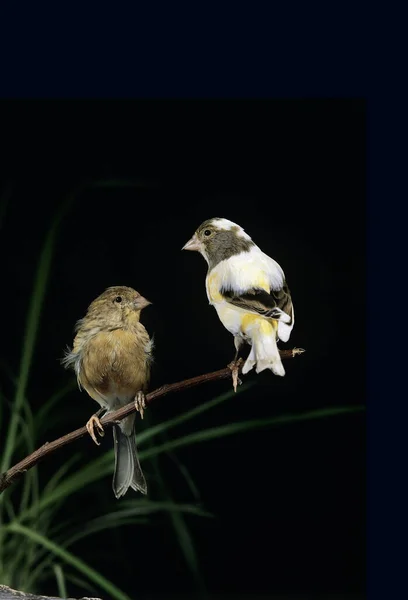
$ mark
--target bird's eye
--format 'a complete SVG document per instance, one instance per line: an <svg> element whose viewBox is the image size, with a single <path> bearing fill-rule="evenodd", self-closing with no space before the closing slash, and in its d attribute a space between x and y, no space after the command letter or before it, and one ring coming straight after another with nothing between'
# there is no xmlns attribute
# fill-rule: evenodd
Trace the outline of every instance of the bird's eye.
<svg viewBox="0 0 408 600"><path fill-rule="evenodd" d="M211 235L212 231L208 229L207 228L204 232L204 235L207 237Z"/></svg>
<svg viewBox="0 0 408 600"><path fill-rule="evenodd" d="M121 296L117 296L115 299L115 302L120 303L122 302L122 298Z"/></svg>

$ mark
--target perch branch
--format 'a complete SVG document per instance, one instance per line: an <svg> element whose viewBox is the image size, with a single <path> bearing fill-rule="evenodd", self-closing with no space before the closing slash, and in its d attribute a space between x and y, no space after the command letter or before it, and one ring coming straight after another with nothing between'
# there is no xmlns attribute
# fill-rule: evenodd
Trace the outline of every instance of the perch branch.
<svg viewBox="0 0 408 600"><path fill-rule="evenodd" d="M0 475L0 494L27 471L33 467L45 457L66 445L88 434L86 427L84 426L51 442L47 442L8 470ZM170 384L166 384L146 395L146 404L150 403L154 400L167 394L180 391L203 384L207 382L224 379L231 377L231 369L227 367L220 370L191 378L183 381ZM129 404L115 411L110 413L101 419L101 422L104 427L109 426L136 411L136 407L134 402L130 402ZM292 358L305 351L301 349L295 348L290 350L280 350L280 354L282 359ZM243 368L241 363L240 370Z"/></svg>

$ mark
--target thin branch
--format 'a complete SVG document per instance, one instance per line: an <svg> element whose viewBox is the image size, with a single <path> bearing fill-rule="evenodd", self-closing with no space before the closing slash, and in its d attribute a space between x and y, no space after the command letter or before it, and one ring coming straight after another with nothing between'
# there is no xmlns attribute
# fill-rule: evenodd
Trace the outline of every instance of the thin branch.
<svg viewBox="0 0 408 600"><path fill-rule="evenodd" d="M28 470L32 468L45 457L66 445L88 434L86 427L84 426L59 438L51 442L47 442L7 471L0 475L0 494ZM146 404L150 403L154 400L158 398L174 392L177 392L203 384L208 382L227 378L231 377L231 369L227 367L220 370L195 377L179 382L164 385L157 389L146 395ZM136 411L136 406L133 401L118 410L110 413L101 419L101 422L104 427L109 426ZM280 354L282 359L292 358L305 351L301 349L295 348L290 350L280 350ZM240 370L243 368L241 362Z"/></svg>

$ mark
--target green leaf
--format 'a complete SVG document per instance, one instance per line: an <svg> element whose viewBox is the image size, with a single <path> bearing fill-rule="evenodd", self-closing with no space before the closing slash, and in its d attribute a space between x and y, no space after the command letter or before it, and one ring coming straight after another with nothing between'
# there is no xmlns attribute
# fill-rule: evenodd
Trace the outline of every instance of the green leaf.
<svg viewBox="0 0 408 600"><path fill-rule="evenodd" d="M113 467L112 457L110 453L105 453L101 456L80 468L76 470L72 475L66 477L52 489L48 490L46 494L42 494L39 500L37 510L41 511L60 500L66 500L76 492L82 489L86 486L112 473ZM31 517L34 509L31 507L25 511L20 513L15 522L21 522Z"/></svg>
<svg viewBox="0 0 408 600"><path fill-rule="evenodd" d="M66 478L62 481L52 490L48 490L46 495L43 494L39 501L38 509L41 510L60 499L68 497L77 491L90 484L102 478L112 474L114 462L114 452L112 448L101 456L79 469L72 475ZM138 446L139 446L154 436L162 433L180 424L197 416L231 398L237 395L231 390L192 409L174 418L158 424L138 434ZM17 521L21 522L32 515L32 508L19 514ZM241 393L253 385L252 382L239 387L236 393ZM141 460L145 457L147 452L154 452L154 448L139 452Z"/></svg>
<svg viewBox="0 0 408 600"><path fill-rule="evenodd" d="M131 600L129 596L127 595L101 574L83 561L71 553L44 536L34 530L21 525L16 522L5 527L5 529L21 535L28 539L32 540L45 548L50 552L59 558L65 563L71 566L79 572L86 576L89 580L93 582L100 588L110 595L114 600Z"/></svg>
<svg viewBox="0 0 408 600"><path fill-rule="evenodd" d="M150 448L140 453L140 458L145 459L150 458L159 454L168 452L181 447L210 440L224 437L230 435L255 429L259 429L267 427L330 417L364 410L364 406L347 406L343 407L336 407L325 409L321 409L300 413L286 414L266 419L249 420L242 422L236 422L212 428L203 429L179 438L174 439L159 446Z"/></svg>
<svg viewBox="0 0 408 600"><path fill-rule="evenodd" d="M192 537L183 517L180 513L173 512L170 515L174 528L177 534L178 540L184 556L185 560L194 576L194 577L200 588L201 588L203 584L199 566L199 563Z"/></svg>
<svg viewBox="0 0 408 600"><path fill-rule="evenodd" d="M180 414L173 418L157 424L138 434L138 446L142 445L144 441L145 441L156 435L166 432L182 423L190 420L212 408L239 394L244 392L251 388L254 384L254 382L248 382L238 388L236 394L233 389L210 400L200 404L193 408Z"/></svg>
<svg viewBox="0 0 408 600"><path fill-rule="evenodd" d="M46 431L50 428L50 422L49 415L53 408L70 392L74 390L78 387L76 381L72 380L53 394L48 400L41 405L36 414L36 425L37 435L39 438L41 434Z"/></svg>
<svg viewBox="0 0 408 600"><path fill-rule="evenodd" d="M40 255L34 279L34 284L29 304L22 348L22 352L16 390L10 419L7 431L5 444L0 468L0 472L4 472L9 469L16 443L16 437L18 420L24 400L26 390L40 321L41 313L50 272L55 241L60 223L73 202L77 191L68 195L55 216L47 234ZM3 495L0 495L0 507L2 503Z"/></svg>
<svg viewBox="0 0 408 600"><path fill-rule="evenodd" d="M61 599L66 600L68 596L66 587L65 578L64 572L60 564L55 564L54 563L53 568L57 583L58 594Z"/></svg>
<svg viewBox="0 0 408 600"><path fill-rule="evenodd" d="M181 513L177 512L170 512L169 517L179 545L188 566L195 580L198 589L202 592L204 589L204 584L201 575L197 556L192 537L190 533L186 522ZM166 498L168 502L173 502L172 496L162 474L157 456L152 460L157 480L162 492L162 496Z"/></svg>
<svg viewBox="0 0 408 600"><path fill-rule="evenodd" d="M66 579L72 583L77 587L81 588L86 591L90 593L94 596L98 595L98 592L95 586L93 586L86 580L82 578L69 573L66 574Z"/></svg>
<svg viewBox="0 0 408 600"><path fill-rule="evenodd" d="M30 298L30 302L22 348L23 348L20 365L17 387L10 420L7 432L6 440L0 468L1 472L7 471L10 466L12 456L16 441L16 437L19 414L23 404L38 330L41 312L50 271L54 243L56 232L56 227L54 224L50 229L41 253L34 281L34 288Z"/></svg>
<svg viewBox="0 0 408 600"><path fill-rule="evenodd" d="M211 513L197 506L189 504L178 504L174 502L166 501L153 501L140 499L123 502L121 509L114 511L90 521L72 536L62 543L66 547L70 546L74 543L81 539L97 532L112 528L116 528L130 523L135 524L142 522L138 517L145 515L150 515L158 512L181 513L186 513L204 517L212 517Z"/></svg>
<svg viewBox="0 0 408 600"><path fill-rule="evenodd" d="M197 502L200 498L200 493L190 473L183 463L178 459L175 453L171 452L167 454L168 456L176 466L185 480L187 484L192 495Z"/></svg>
<svg viewBox="0 0 408 600"><path fill-rule="evenodd" d="M76 463L83 457L80 453L76 453L66 460L61 466L54 474L49 480L43 489L43 495L46 496L53 491L63 478L72 466Z"/></svg>

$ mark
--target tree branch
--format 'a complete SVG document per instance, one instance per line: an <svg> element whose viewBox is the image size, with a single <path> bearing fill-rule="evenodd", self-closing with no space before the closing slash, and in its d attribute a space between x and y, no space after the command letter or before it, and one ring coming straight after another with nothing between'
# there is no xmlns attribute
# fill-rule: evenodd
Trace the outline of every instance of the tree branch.
<svg viewBox="0 0 408 600"><path fill-rule="evenodd" d="M28 470L32 468L45 457L66 445L88 434L86 427L84 426L59 438L51 442L47 442L43 445L0 476L0 494ZM222 379L226 379L231 376L231 369L227 366L226 368L213 372L194 377L183 381L170 384L166 384L146 395L146 405L154 400L170 393L177 392L209 382ZM109 426L136 411L136 407L134 401L116 411L110 413L101 419L101 422L104 427ZM279 350L282 359L292 358L304 352L304 350L297 348L289 350ZM242 362L239 370L242 371Z"/></svg>
<svg viewBox="0 0 408 600"><path fill-rule="evenodd" d="M45 596L40 596L15 590L3 585L0 585L0 600L62 600L61 598ZM100 600L102 599L94 598L83 597L83 598L79 600ZM74 600L72 599L66 599L69 600Z"/></svg>

